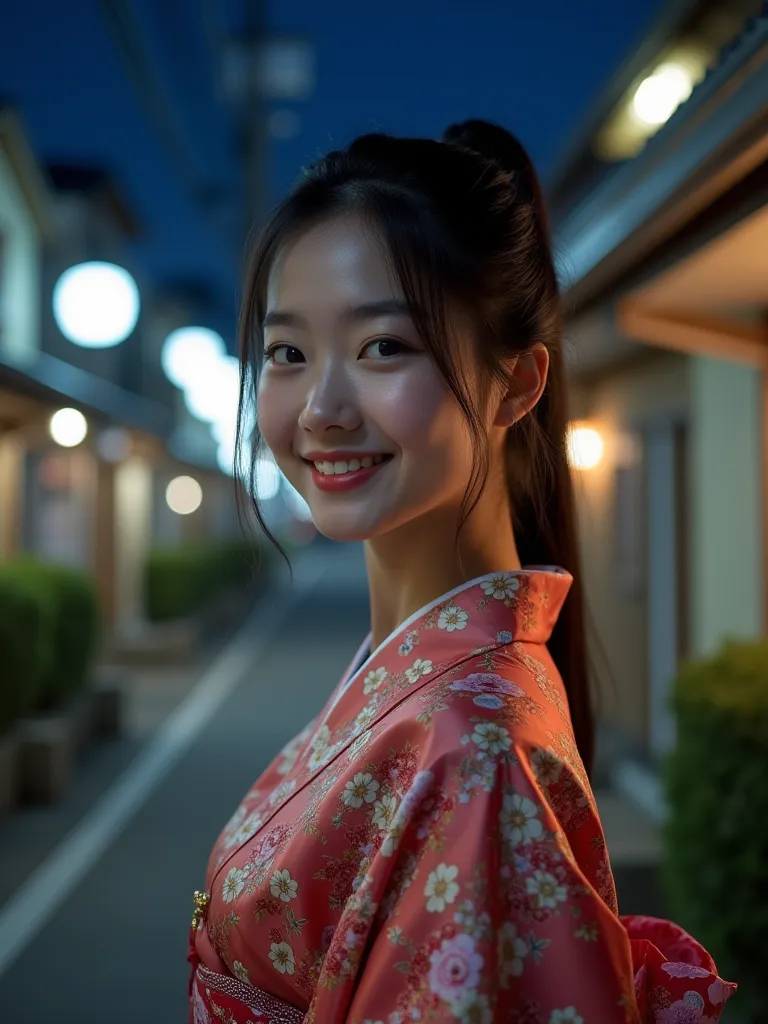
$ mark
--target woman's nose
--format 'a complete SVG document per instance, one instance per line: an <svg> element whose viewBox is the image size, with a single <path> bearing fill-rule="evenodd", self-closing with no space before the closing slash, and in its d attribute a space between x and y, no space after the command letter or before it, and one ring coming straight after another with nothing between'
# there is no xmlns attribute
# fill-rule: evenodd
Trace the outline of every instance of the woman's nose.
<svg viewBox="0 0 768 1024"><path fill-rule="evenodd" d="M318 433L334 427L350 431L357 429L361 423L361 417L352 396L337 376L329 375L311 390L299 418L299 426L307 432Z"/></svg>

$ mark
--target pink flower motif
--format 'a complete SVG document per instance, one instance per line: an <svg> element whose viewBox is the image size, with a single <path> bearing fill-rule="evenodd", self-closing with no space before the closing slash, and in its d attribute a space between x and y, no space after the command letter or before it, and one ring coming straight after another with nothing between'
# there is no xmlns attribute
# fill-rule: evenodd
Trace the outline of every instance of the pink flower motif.
<svg viewBox="0 0 768 1024"><path fill-rule="evenodd" d="M711 976L710 972L702 968L693 966L682 962L668 962L663 964L661 969L671 977L682 978L705 978Z"/></svg>
<svg viewBox="0 0 768 1024"><path fill-rule="evenodd" d="M484 958L476 952L474 939L465 934L461 934L452 939L447 939L442 942L440 949L432 953L430 957L431 967L429 977L430 990L447 1002L453 1003L461 999L468 991L477 987Z"/></svg>
<svg viewBox="0 0 768 1024"><path fill-rule="evenodd" d="M713 1005L718 1005L727 1001L733 993L734 989L719 978L708 987L708 995L710 1000Z"/></svg>
<svg viewBox="0 0 768 1024"><path fill-rule="evenodd" d="M480 693L503 694L515 696L523 696L525 691L521 688L494 673L473 673L463 679L457 680L450 685L449 689L456 691Z"/></svg>
<svg viewBox="0 0 768 1024"><path fill-rule="evenodd" d="M679 1000L667 1007L656 1012L655 1019L655 1024L713 1024L712 1018L703 1015L703 1008L694 1000L683 999Z"/></svg>

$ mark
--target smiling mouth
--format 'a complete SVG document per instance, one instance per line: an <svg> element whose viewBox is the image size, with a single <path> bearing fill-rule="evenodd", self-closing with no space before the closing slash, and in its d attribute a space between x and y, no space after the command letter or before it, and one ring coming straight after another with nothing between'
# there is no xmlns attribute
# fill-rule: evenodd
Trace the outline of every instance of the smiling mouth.
<svg viewBox="0 0 768 1024"><path fill-rule="evenodd" d="M365 456L360 459L355 459L331 461L325 461L303 460L319 473L328 477L345 475L363 470L369 469L391 459L393 456L389 454L378 454L371 456Z"/></svg>

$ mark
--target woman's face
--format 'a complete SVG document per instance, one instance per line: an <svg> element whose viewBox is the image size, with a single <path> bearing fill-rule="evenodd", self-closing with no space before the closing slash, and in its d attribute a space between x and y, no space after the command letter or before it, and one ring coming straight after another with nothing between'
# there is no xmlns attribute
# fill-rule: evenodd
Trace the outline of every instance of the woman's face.
<svg viewBox="0 0 768 1024"><path fill-rule="evenodd" d="M269 279L264 335L265 358L259 382L257 410L260 431L282 471L307 502L319 532L337 541L360 541L380 536L439 510L459 507L472 472L472 450L463 414L420 341L379 241L359 217L346 215L310 229L284 250Z"/></svg>

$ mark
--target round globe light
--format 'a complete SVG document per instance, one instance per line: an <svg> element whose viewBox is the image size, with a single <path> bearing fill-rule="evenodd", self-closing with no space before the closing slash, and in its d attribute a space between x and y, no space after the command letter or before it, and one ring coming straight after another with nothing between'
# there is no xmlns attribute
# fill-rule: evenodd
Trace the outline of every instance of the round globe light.
<svg viewBox="0 0 768 1024"><path fill-rule="evenodd" d="M207 370L204 376L191 380L185 388L184 394L185 404L190 413L197 418L209 423L222 422L228 423L236 419L240 385L239 362L235 356L220 356L206 364Z"/></svg>
<svg viewBox="0 0 768 1024"><path fill-rule="evenodd" d="M161 355L161 365L167 377L177 388L184 390L204 382L214 366L225 356L226 350L224 342L220 335L213 331L202 327L189 327L176 330L170 333L164 342Z"/></svg>
<svg viewBox="0 0 768 1024"><path fill-rule="evenodd" d="M667 122L679 105L689 97L693 88L692 74L683 66L676 64L664 64L641 82L636 91L633 100L634 111L640 120L651 126L659 126Z"/></svg>
<svg viewBox="0 0 768 1024"><path fill-rule="evenodd" d="M572 468L580 470L589 470L595 468L602 460L604 449L603 439L598 431L580 422L569 425L566 437L566 448L568 461Z"/></svg>
<svg viewBox="0 0 768 1024"><path fill-rule="evenodd" d="M180 515L188 515L196 511L202 503L203 495L201 486L197 480L188 476L180 476L171 481L166 490L166 502L171 510Z"/></svg>
<svg viewBox="0 0 768 1024"><path fill-rule="evenodd" d="M51 418L49 426L51 436L54 441L62 447L73 448L80 444L85 438L88 432L87 421L81 412L72 408L63 408L56 412Z"/></svg>
<svg viewBox="0 0 768 1024"><path fill-rule="evenodd" d="M81 347L98 349L112 347L124 341L134 331L140 312L140 295L135 281L125 268L106 262L89 262L69 268L59 278L53 290L53 312L58 326L64 336Z"/></svg>

